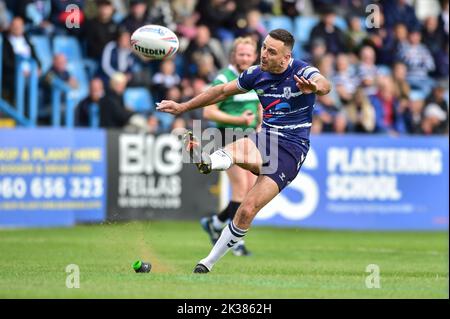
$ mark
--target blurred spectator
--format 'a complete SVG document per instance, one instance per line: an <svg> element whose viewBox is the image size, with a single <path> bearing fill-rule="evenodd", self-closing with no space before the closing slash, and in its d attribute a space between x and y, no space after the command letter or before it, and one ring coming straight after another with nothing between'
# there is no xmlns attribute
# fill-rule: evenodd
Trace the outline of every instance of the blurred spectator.
<svg viewBox="0 0 450 319"><path fill-rule="evenodd" d="M77 81L75 77L71 76L67 69L67 59L64 54L56 54L53 58L53 62L51 67L44 77L44 81L47 85L50 88L55 77L61 80L74 89L78 87Z"/></svg>
<svg viewBox="0 0 450 319"><path fill-rule="evenodd" d="M89 95L79 103L75 111L75 121L77 126L86 127L90 126L91 115L90 114L90 109L92 104L98 104L100 100L105 94L104 89L103 81L99 78L95 78L90 81L89 90Z"/></svg>
<svg viewBox="0 0 450 319"><path fill-rule="evenodd" d="M439 29L444 30L446 36L446 40L448 44L449 38L449 0L444 0L442 1L441 2L441 6L442 8L441 13L439 16Z"/></svg>
<svg viewBox="0 0 450 319"><path fill-rule="evenodd" d="M447 42L444 46L443 50L439 51L435 58L436 63L436 67L435 71L430 74L430 75L435 77L439 79L448 79L449 75L449 42Z"/></svg>
<svg viewBox="0 0 450 319"><path fill-rule="evenodd" d="M211 54L214 60L214 64L217 69L220 69L224 67L226 63L226 58L222 49L220 42L215 39L211 38L209 29L205 25L198 26L196 38L190 42L184 54L186 71L183 73L190 76L194 76L198 71L196 64L198 60L198 56L207 53Z"/></svg>
<svg viewBox="0 0 450 319"><path fill-rule="evenodd" d="M28 32L33 33L49 35L53 33L55 29L55 27L50 21L52 9L52 0L23 0L18 2L17 7L18 13L26 22L30 24L28 27Z"/></svg>
<svg viewBox="0 0 450 319"><path fill-rule="evenodd" d="M321 16L321 20L312 30L310 36L310 41L313 42L317 39L320 38L324 40L328 53L337 54L343 52L347 52L347 49L345 39L345 35L339 27L335 26L336 13L330 8L323 12Z"/></svg>
<svg viewBox="0 0 450 319"><path fill-rule="evenodd" d="M195 78L191 80L193 81L184 82L183 89L182 93L180 97L181 102L187 101L191 98L198 95L204 91L207 87L206 83L203 79ZM203 119L203 110L199 108L197 109L191 110L187 112L183 113L181 117L184 119L186 127L192 129L194 119L199 121Z"/></svg>
<svg viewBox="0 0 450 319"><path fill-rule="evenodd" d="M444 77L448 76L448 62L446 63L443 61L448 61L448 53L446 49L448 45L448 38L443 29L439 28L438 18L435 16L430 16L425 19L424 24L422 31L422 35L423 43L428 49L433 57L436 68L434 73L429 74L438 77Z"/></svg>
<svg viewBox="0 0 450 319"><path fill-rule="evenodd" d="M406 132L404 118L402 112L403 111L400 107L399 99L395 95L395 90L393 81L391 77L382 75L377 77L377 84L378 90L375 95L370 95L369 99L375 110L376 118L376 133L382 133L397 134Z"/></svg>
<svg viewBox="0 0 450 319"><path fill-rule="evenodd" d="M399 48L402 43L407 43L408 31L405 25L400 23L395 25L393 31L387 29L384 25L384 17L381 11L377 16L379 20L380 28L369 28L369 38L364 42L374 48L376 53L376 63L379 64L391 65L394 61Z"/></svg>
<svg viewBox="0 0 450 319"><path fill-rule="evenodd" d="M365 94L370 95L375 94L376 90L377 90L375 80L378 73L377 68L375 64L376 58L374 49L370 46L363 46L359 54L360 58L360 62L358 66L357 73L358 79L365 89Z"/></svg>
<svg viewBox="0 0 450 319"><path fill-rule="evenodd" d="M405 124L408 134L424 134L423 127L422 127L424 119L424 101L419 95L413 94L410 99L408 107L405 111L404 116L405 120Z"/></svg>
<svg viewBox="0 0 450 319"><path fill-rule="evenodd" d="M275 0L260 0L258 7L259 11L263 14L273 14L274 12Z"/></svg>
<svg viewBox="0 0 450 319"><path fill-rule="evenodd" d="M99 102L100 127L105 128L121 128L131 130L148 131L147 119L141 115L130 110L125 107L123 99L123 95L127 85L127 77L121 73L116 73L111 77L110 84L110 89Z"/></svg>
<svg viewBox="0 0 450 319"><path fill-rule="evenodd" d="M175 64L173 60L168 59L161 62L160 71L155 74L152 79L153 94L157 100L162 100L170 88L178 86L180 84L181 80L179 76L175 71Z"/></svg>
<svg viewBox="0 0 450 319"><path fill-rule="evenodd" d="M195 61L197 68L197 72L196 76L199 78L203 79L205 82L209 83L213 81L218 71L214 64L214 60L213 56L209 53L202 53L204 54L199 54L195 56Z"/></svg>
<svg viewBox="0 0 450 319"><path fill-rule="evenodd" d="M368 5L373 4L374 1L370 0L342 0L340 2L342 8L346 8L344 12L349 16L364 17L366 17L367 12L366 9Z"/></svg>
<svg viewBox="0 0 450 319"><path fill-rule="evenodd" d="M223 43L231 43L234 39L234 35L231 30L235 27L233 16L236 8L236 4L234 0L199 0L197 3L196 11L200 14L199 25L205 25L210 31L213 36L217 38Z"/></svg>
<svg viewBox="0 0 450 319"><path fill-rule="evenodd" d="M157 134L161 132L160 124L158 118L153 114L152 114L148 117L147 124L147 133L153 134Z"/></svg>
<svg viewBox="0 0 450 319"><path fill-rule="evenodd" d="M75 77L72 76L67 69L67 60L64 54L56 54L53 58L52 65L46 74L42 77L41 86L42 105L39 111L39 116L41 124L46 125L50 124L50 112L49 112L53 89L56 87L63 90L61 97L61 103L64 103L70 90L78 88L78 83Z"/></svg>
<svg viewBox="0 0 450 319"><path fill-rule="evenodd" d="M196 25L199 18L199 15L196 13L190 16L184 16L180 18L180 22L177 26L177 33L181 36L180 43L180 51L183 45L183 38L184 38L190 41L191 40L195 38L197 32L197 28Z"/></svg>
<svg viewBox="0 0 450 319"><path fill-rule="evenodd" d="M132 51L130 41L131 34L125 30L123 30L118 33L117 41L112 41L107 44L104 49L101 63L103 79L107 84L112 75L118 72L123 73L127 76L128 83L130 86L143 85L146 81L142 81L142 77L140 76L141 66L137 56Z"/></svg>
<svg viewBox="0 0 450 319"><path fill-rule="evenodd" d="M350 67L349 62L348 55L344 54L339 54L336 58L336 72L331 80L334 85L340 99L343 104L349 103L353 97L353 93L354 94L359 84L358 78L356 76L355 72Z"/></svg>
<svg viewBox="0 0 450 319"><path fill-rule="evenodd" d="M448 116L438 105L433 103L426 106L424 113L424 119L422 125L422 129L425 135L435 134L444 134L448 132L448 128L447 123Z"/></svg>
<svg viewBox="0 0 450 319"><path fill-rule="evenodd" d="M181 116L176 116L174 120L171 127L171 132L176 131L182 129L186 129L186 123L185 119Z"/></svg>
<svg viewBox="0 0 450 319"><path fill-rule="evenodd" d="M335 5L335 0L314 0L313 3L314 11L317 12L322 12L328 10L334 3Z"/></svg>
<svg viewBox="0 0 450 319"><path fill-rule="evenodd" d="M412 30L409 35L409 42L401 46L398 53L399 60L406 64L408 69L407 79L412 88L421 91L425 94L429 94L433 85L433 81L427 74L435 69L435 65L430 52L425 45L421 44L421 33L417 30Z"/></svg>
<svg viewBox="0 0 450 319"><path fill-rule="evenodd" d="M179 23L185 19L183 18L190 17L196 14L195 12L195 8L197 3L197 0L173 0L171 1L174 17L176 22Z"/></svg>
<svg viewBox="0 0 450 319"><path fill-rule="evenodd" d="M405 64L401 62L395 62L392 68L392 74L394 82L395 90L396 90L395 94L400 100L402 107L407 104L410 95L411 89L406 79L407 72L407 68Z"/></svg>
<svg viewBox="0 0 450 319"><path fill-rule="evenodd" d="M248 0L246 1L235 1L236 3L236 11L242 12L245 15L252 10L258 10L258 7L261 1L262 0Z"/></svg>
<svg viewBox="0 0 450 319"><path fill-rule="evenodd" d="M298 16L301 12L303 10L301 10L304 5L304 0L281 0L281 10L282 14L289 17L293 19Z"/></svg>
<svg viewBox="0 0 450 319"><path fill-rule="evenodd" d="M238 28L236 31L236 36L251 36L255 40L259 47L260 47L264 38L267 34L267 31L264 26L261 20L261 13L257 10L254 9L249 11L246 15L246 19L243 21L243 25L238 24Z"/></svg>
<svg viewBox="0 0 450 319"><path fill-rule="evenodd" d="M233 28L234 32L237 37L236 28L240 29L244 26L242 25L245 24L247 19L248 13L251 11L255 11L261 14L259 10L258 9L259 3L260 5L260 0L247 0L245 1L235 1L236 5L236 8L232 18L234 23Z"/></svg>
<svg viewBox="0 0 450 319"><path fill-rule="evenodd" d="M420 28L420 23L417 18L414 7L408 4L408 0L382 0L381 3L382 4L386 27L389 29L393 28L395 24L399 23L403 23L407 26L408 30Z"/></svg>
<svg viewBox="0 0 450 319"><path fill-rule="evenodd" d="M344 114L340 110L334 103L331 97L327 95L323 96L318 96L314 111L313 123L313 127L314 133L332 133L332 132L341 134L346 132L346 120Z"/></svg>
<svg viewBox="0 0 450 319"><path fill-rule="evenodd" d="M23 76L28 77L30 73L30 64L26 61L33 58L37 63L40 68L39 61L37 58L36 53L27 36L24 32L24 20L20 17L14 17L10 25L9 31L2 34L3 40L3 44L2 61L3 65L2 70L2 92L5 99L12 102L14 94L16 78L16 69L18 66L19 59L23 61Z"/></svg>
<svg viewBox="0 0 450 319"><path fill-rule="evenodd" d="M326 54L327 54L325 41L321 38L317 38L311 43L310 48L310 59L309 57L310 64L314 65L318 65L322 60Z"/></svg>
<svg viewBox="0 0 450 319"><path fill-rule="evenodd" d="M315 64L320 71L323 76L330 80L334 78L335 72L334 68L335 58L333 54L326 54L317 62L319 63ZM341 107L341 103L338 92L336 89L332 89L328 95L332 100L334 105L340 108Z"/></svg>
<svg viewBox="0 0 450 319"><path fill-rule="evenodd" d="M172 30L176 30L176 25L174 19L174 14L172 10L171 4L169 1L161 0L151 0L151 9L149 12L150 23L153 24L162 25Z"/></svg>
<svg viewBox="0 0 450 319"><path fill-rule="evenodd" d="M102 54L106 44L116 39L118 34L118 26L112 19L114 8L110 0L97 0L97 16L94 18L87 21L85 25L85 33L87 48L87 56L99 62L101 61Z"/></svg>
<svg viewBox="0 0 450 319"><path fill-rule="evenodd" d="M409 102L408 108L405 111L404 118L405 116L405 124L408 134L423 134L422 125L424 118L424 114L423 109L424 103L423 99L420 99L413 97Z"/></svg>
<svg viewBox="0 0 450 319"><path fill-rule="evenodd" d="M228 0L94 0L0 0L0 31L9 28L10 13L20 16L27 22L25 35L23 20L19 37L4 32L2 93L11 100L14 94L16 55L37 60L27 36L35 33L52 35L53 22L59 26L59 32L66 34L76 30L67 29L65 23L71 12L65 12L68 4L76 4L81 8L81 24L84 16L94 17L84 23L81 44L83 57L89 64L90 94L83 102L98 100L102 90L98 79L91 79L103 72L105 79L120 71L127 75L127 85L139 85L153 88L155 100L169 96L184 101L200 93L218 70L227 64L227 41L231 42L236 36L250 35L261 44L267 32L261 18L267 19L280 14L294 18L301 14L307 16L312 4L322 19L311 33L307 48L309 55L301 57L319 68L324 75L332 80L335 89L325 98L318 98L318 108L314 117L319 131L392 132L396 134L405 132L405 123L408 132L420 134L438 134L448 132L448 102L442 87L433 89L439 80L448 78L449 30L448 0L441 0L441 13L426 14L423 10L419 12L423 23L417 20L412 3L420 10L426 5L413 0L378 0L373 3L383 5L380 14L371 15L378 27L361 28L361 18L366 16L366 6L374 1L367 0L250 0L246 1ZM177 32L180 40L179 54L171 61L144 63L130 51L129 40L130 33L147 23L164 25ZM45 97L50 100L51 80L54 76L75 86L65 66L59 67L65 59L56 57L51 71L42 78L47 90ZM155 132L168 127L167 119L152 116L145 120L146 129ZM173 127L189 127L194 119L202 118L194 111L174 119ZM335 27L336 13L347 19L348 28L345 32ZM80 105L77 110L78 123L88 125L88 113L78 114L87 107ZM128 28L128 33L119 34L120 26ZM20 29L15 18L10 28ZM29 68L25 67L24 74L29 75ZM341 119L344 113L348 123ZM210 32L220 39L213 38Z"/></svg>
<svg viewBox="0 0 450 319"><path fill-rule="evenodd" d="M436 16L430 16L425 19L424 24L422 30L422 34L421 38L423 39L423 43L433 55L437 54L439 51L443 50L447 40L445 35L445 31L439 28L438 19Z"/></svg>
<svg viewBox="0 0 450 319"><path fill-rule="evenodd" d="M129 6L129 2L125 0L111 0L113 6L115 10L115 18L116 20L116 16L118 20L122 21L127 14L128 14Z"/></svg>
<svg viewBox="0 0 450 319"><path fill-rule="evenodd" d="M4 0L0 0L0 32L3 32L8 29L10 23L9 18L9 13L7 10L6 4L5 4Z"/></svg>
<svg viewBox="0 0 450 319"><path fill-rule="evenodd" d="M440 121L439 125L435 128L436 132L443 133L448 133L448 121L449 107L447 102L445 98L445 85L439 82L433 89L430 95L426 98L425 105L426 105L425 109L427 110L430 105L438 106L443 113L445 117L445 119ZM435 114L440 113L441 112L435 111L428 111Z"/></svg>
<svg viewBox="0 0 450 319"><path fill-rule="evenodd" d="M346 33L348 50L351 52L356 52L356 51L367 37L367 33L366 31L362 29L360 18L356 16L351 16L348 20L349 29Z"/></svg>
<svg viewBox="0 0 450 319"><path fill-rule="evenodd" d="M50 20L56 28L56 32L64 34L68 33L74 35L80 35L82 28L84 24L84 10L85 0L52 0L51 7L51 16ZM68 27L67 22L75 23L74 10L67 10L69 5L77 6L76 18L76 22L80 23L80 27Z"/></svg>
<svg viewBox="0 0 450 319"><path fill-rule="evenodd" d="M130 0L130 4L129 13L127 17L122 21L122 26L124 26L128 32L132 34L135 30L147 24L151 24L150 18L148 14L148 8L146 0Z"/></svg>
<svg viewBox="0 0 450 319"><path fill-rule="evenodd" d="M348 120L349 131L357 133L373 133L375 129L376 120L375 115L375 111L373 106L364 91L363 87L358 87L354 93L350 103L345 107L346 116Z"/></svg>
<svg viewBox="0 0 450 319"><path fill-rule="evenodd" d="M408 43L408 37L409 33L406 25L401 23L397 23L394 27L394 51L399 50L403 45L407 45Z"/></svg>

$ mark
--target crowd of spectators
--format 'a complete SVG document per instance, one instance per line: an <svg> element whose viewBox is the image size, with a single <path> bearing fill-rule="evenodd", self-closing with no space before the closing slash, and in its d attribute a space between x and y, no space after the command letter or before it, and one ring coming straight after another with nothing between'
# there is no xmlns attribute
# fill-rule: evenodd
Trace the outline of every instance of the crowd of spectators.
<svg viewBox="0 0 450 319"><path fill-rule="evenodd" d="M314 114L312 133L332 132L337 133L448 134L449 0L416 0L340 0L336 1L324 0L169 0L0 0L0 29L3 35L3 76L2 97L11 99L11 87L15 55L37 59L35 50L29 39L33 35L44 35L51 38L58 34L76 37L86 63L86 71L89 77L89 93L77 107L77 126L89 126L89 104L98 102L101 127L147 126L147 131L156 132L164 129L156 112L137 114L125 106L123 95L127 87L146 87L155 100L168 99L184 101L202 92L212 81L219 70L227 65L230 45L237 36L251 35L260 44L268 32L266 21L276 16L290 17L293 25L298 17L317 16L319 21L311 29L307 43L297 43L296 58L301 58L316 66L333 84L332 94L317 98ZM179 51L172 60L148 62L134 54L130 46L130 37L133 31L145 24L162 24L175 31L180 39ZM66 69L66 56L58 54L53 57L53 65L47 73L40 72L41 95L49 96L50 76L57 76L71 87L77 87L76 81ZM171 120L171 127L191 126L193 120L202 118L202 111L195 110ZM66 28L72 11L66 9L70 3L79 7L78 27ZM346 22L346 29L336 23L337 17ZM40 104L48 104L47 98L40 98ZM40 124L48 124L42 114Z"/></svg>

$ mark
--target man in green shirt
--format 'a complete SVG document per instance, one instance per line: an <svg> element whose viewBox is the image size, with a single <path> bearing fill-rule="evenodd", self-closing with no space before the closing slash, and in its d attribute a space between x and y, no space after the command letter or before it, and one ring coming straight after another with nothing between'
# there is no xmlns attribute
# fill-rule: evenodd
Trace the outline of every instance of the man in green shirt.
<svg viewBox="0 0 450 319"><path fill-rule="evenodd" d="M219 103L206 107L203 114L206 119L216 122L217 127L220 131L222 140L219 146L223 147L227 144L233 142L236 137L243 137L251 131L257 129L261 123L261 118L260 103L258 97L254 91L250 91L245 94L235 95ZM240 204L249 190L254 185L257 176L235 164L226 171L232 190L231 199L226 208L218 214L208 217L203 217L201 220L202 227L208 234L213 245L218 239L223 228L228 220L233 218ZM219 72L212 84L214 86L230 82L238 78L240 74L254 64L257 57L257 44L252 38L237 38L233 44L231 52L230 64ZM233 247L233 254L239 256L248 256L250 253L246 248L243 240ZM235 133L232 137L230 133Z"/></svg>

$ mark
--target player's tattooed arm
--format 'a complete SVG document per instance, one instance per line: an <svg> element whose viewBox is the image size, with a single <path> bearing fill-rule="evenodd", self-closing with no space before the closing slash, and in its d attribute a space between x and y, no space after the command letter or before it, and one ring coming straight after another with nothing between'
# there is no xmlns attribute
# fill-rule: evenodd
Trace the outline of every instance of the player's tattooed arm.
<svg viewBox="0 0 450 319"><path fill-rule="evenodd" d="M173 101L164 100L157 104L157 108L156 109L160 111L174 114L178 114L194 109L217 103L224 100L230 96L245 93L245 92L239 89L237 85L237 81L236 80L223 84L211 87L197 96L186 102L182 103L177 103Z"/></svg>
<svg viewBox="0 0 450 319"><path fill-rule="evenodd" d="M299 90L306 94L313 93L319 95L324 95L328 94L331 90L331 85L329 81L323 76L317 73L313 78L308 80L303 77L294 76L295 81L297 86Z"/></svg>

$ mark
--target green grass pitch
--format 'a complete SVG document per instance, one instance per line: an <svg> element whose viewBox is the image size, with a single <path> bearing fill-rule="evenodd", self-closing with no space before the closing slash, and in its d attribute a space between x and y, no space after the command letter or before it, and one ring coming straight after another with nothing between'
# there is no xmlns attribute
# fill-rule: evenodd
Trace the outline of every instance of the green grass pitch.
<svg viewBox="0 0 450 319"><path fill-rule="evenodd" d="M209 275L194 275L190 273L197 262L209 252L210 245L206 235L201 229L199 223L187 222L158 221L79 226L73 228L49 229L0 230L0 298L182 298L260 298L267 299L286 298L290 299L305 298L448 298L448 232L359 232L253 227L245 239L254 255L250 257L236 257L229 253L218 263ZM66 288L66 266L70 264L77 264L80 270L80 288ZM374 263L380 268L380 288L366 288L366 266ZM130 265L137 259L151 262L153 268L150 274L136 274Z"/></svg>

